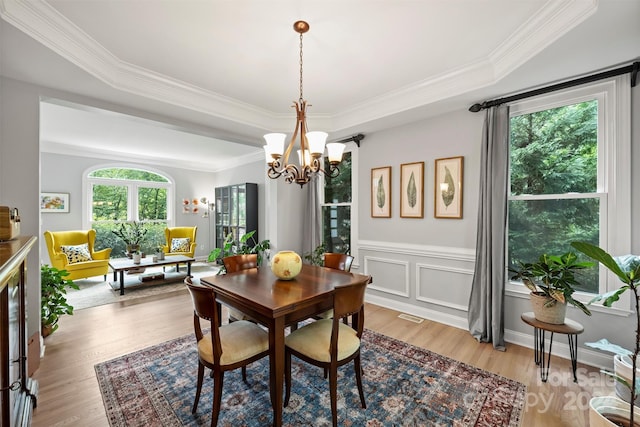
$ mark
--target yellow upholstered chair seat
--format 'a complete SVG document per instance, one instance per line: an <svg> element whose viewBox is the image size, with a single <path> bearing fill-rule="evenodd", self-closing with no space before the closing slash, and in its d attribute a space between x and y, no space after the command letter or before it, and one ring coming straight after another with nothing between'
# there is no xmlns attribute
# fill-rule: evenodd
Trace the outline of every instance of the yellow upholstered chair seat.
<svg viewBox="0 0 640 427"><path fill-rule="evenodd" d="M268 333L253 323L248 321L237 321L226 325L221 326L219 330L222 352L220 359L221 366L231 365L252 357L269 349ZM211 333L208 333L197 343L199 355L202 359L212 364L214 363L212 338Z"/></svg>
<svg viewBox="0 0 640 427"><path fill-rule="evenodd" d="M88 230L60 231L54 232L45 230L44 235L50 260L51 266L61 270L66 270L70 274L65 278L73 280L102 275L106 277L109 268L108 264L112 249L108 248L97 251L94 250L96 231L92 229ZM86 259L84 256L78 256L78 251L73 248L85 248L80 252L86 252L90 259L77 262L77 260Z"/></svg>
<svg viewBox="0 0 640 427"><path fill-rule="evenodd" d="M164 246L163 244L163 252L167 255L181 255L193 258L197 247L196 239L197 227L169 227L165 229L165 235L166 241ZM188 243L185 247L177 249L177 243L185 240L183 239L188 239Z"/></svg>
<svg viewBox="0 0 640 427"><path fill-rule="evenodd" d="M331 318L314 322L304 327L291 332L285 339L286 346L312 359L323 362L330 362L331 356L329 351L331 339L333 321ZM342 360L354 354L360 347L360 341L355 330L343 323L339 323L337 360Z"/></svg>

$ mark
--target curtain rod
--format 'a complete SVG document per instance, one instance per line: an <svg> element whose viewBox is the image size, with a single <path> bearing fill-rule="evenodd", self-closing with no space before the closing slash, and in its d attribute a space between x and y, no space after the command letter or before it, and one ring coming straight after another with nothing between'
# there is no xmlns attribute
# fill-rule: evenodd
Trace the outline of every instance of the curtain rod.
<svg viewBox="0 0 640 427"><path fill-rule="evenodd" d="M474 104L469 109L470 112L478 112L485 109L526 98L548 93L555 91L580 85L624 74L631 73L631 87L635 87L637 82L637 76L640 69L640 62L636 61L633 64L619 68L571 80L545 87L525 92L511 96Z"/></svg>

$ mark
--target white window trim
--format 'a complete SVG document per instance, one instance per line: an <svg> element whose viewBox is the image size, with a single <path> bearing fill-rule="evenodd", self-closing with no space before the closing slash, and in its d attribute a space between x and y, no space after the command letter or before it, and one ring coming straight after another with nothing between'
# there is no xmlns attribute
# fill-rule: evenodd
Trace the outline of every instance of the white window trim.
<svg viewBox="0 0 640 427"><path fill-rule="evenodd" d="M167 188L167 226L174 226L175 218L174 214L175 206L175 180L168 174L164 171L145 165L110 163L93 166L85 170L83 174L82 191L82 222L84 230L92 227L91 215L92 211L91 207L93 186L102 184L109 185L119 185L128 187L127 195L128 201L128 210L127 214L128 220L133 220L138 221L138 213L133 207L138 205L133 200L136 191L131 191L141 186L150 187ZM149 172L157 174L167 178L168 183L148 181L125 180L102 178L90 178L89 175L97 170L110 168L135 169Z"/></svg>
<svg viewBox="0 0 640 427"><path fill-rule="evenodd" d="M591 99L598 93L599 105L604 105L598 111L598 137L605 143L598 150L598 192L606 203L606 210L602 209L600 213L606 228L601 234L600 246L615 256L627 254L631 251L631 105L630 76L627 74L614 78L522 101L510 105L510 116L543 110L570 103L576 103ZM594 311L601 311L611 314L626 315L630 313L631 298L627 291L611 309L597 305L589 306ZM608 292L619 288L622 284L617 277L601 266L599 284L601 293ZM528 297L529 291L520 283L507 281L506 293L513 296ZM593 294L577 292L573 296L584 303L592 299Z"/></svg>
<svg viewBox="0 0 640 427"><path fill-rule="evenodd" d="M358 248L358 196L358 175L357 171L359 170L358 147L354 142L347 142L345 145L345 153L350 151L352 164L351 168L352 198L351 203L336 203L331 205L340 206L351 206L350 253L354 258L353 267L354 268L358 269L359 265ZM324 195L324 175L322 175L322 179L317 180L318 189L318 193L320 196L320 205L325 206Z"/></svg>

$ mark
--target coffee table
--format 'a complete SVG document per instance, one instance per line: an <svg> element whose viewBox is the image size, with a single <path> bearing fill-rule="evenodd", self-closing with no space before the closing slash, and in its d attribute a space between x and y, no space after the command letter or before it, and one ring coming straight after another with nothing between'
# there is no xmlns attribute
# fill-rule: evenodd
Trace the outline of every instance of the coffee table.
<svg viewBox="0 0 640 427"><path fill-rule="evenodd" d="M120 295L124 295L125 287L132 287L138 285L150 285L154 284L174 282L183 278L191 275L191 263L196 260L190 257L179 255L166 256L165 259L153 261L153 258L149 256L142 258L140 264L134 264L132 259L126 258L114 258L109 260L109 265L113 271L114 278L111 286L115 289L119 288ZM147 282L139 282L137 279L126 282L124 277L124 273L132 270L136 270L142 268L164 266L168 265L175 265L177 274L173 274L169 277L154 280ZM186 263L187 267L186 274L180 274L179 264Z"/></svg>

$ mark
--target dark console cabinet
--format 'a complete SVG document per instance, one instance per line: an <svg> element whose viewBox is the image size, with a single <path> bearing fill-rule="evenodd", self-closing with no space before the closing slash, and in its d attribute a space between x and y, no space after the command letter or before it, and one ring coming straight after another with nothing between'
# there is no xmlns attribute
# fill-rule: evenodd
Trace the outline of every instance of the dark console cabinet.
<svg viewBox="0 0 640 427"><path fill-rule="evenodd" d="M215 199L216 204L215 211L215 234L216 247L222 248L225 237L231 232L234 241L238 241L241 236L254 230L256 231L254 237L257 243L259 241L258 220L258 186L254 183L244 183L240 184L215 188Z"/></svg>
<svg viewBox="0 0 640 427"><path fill-rule="evenodd" d="M29 252L36 241L36 237L19 237L13 240L0 242L0 425L10 427L30 426L37 392L37 383L28 377L27 362L26 300L26 260Z"/></svg>

